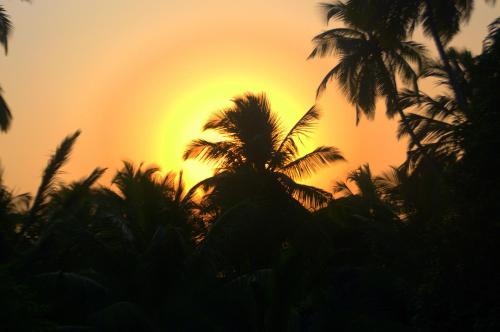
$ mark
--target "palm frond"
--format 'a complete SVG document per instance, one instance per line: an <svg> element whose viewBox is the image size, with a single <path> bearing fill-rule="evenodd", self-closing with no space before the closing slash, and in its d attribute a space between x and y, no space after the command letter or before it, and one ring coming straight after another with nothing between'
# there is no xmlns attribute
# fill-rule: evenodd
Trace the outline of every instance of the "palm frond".
<svg viewBox="0 0 500 332"><path fill-rule="evenodd" d="M316 106L313 106L304 114L290 130L282 141L276 152L277 157L278 156L283 153L288 156L293 157L297 154L298 150L295 140L296 139L302 142L301 140L301 136L308 136L311 132L320 116L319 112ZM279 166L275 161L282 160L286 160L286 158L280 159L274 158L272 166Z"/></svg>
<svg viewBox="0 0 500 332"><path fill-rule="evenodd" d="M187 207L191 205L194 201L195 195L196 197L196 192L204 185L199 183L190 188L182 198L182 199L180 202L181 206Z"/></svg>
<svg viewBox="0 0 500 332"><path fill-rule="evenodd" d="M342 196L346 197L353 196L354 194L345 181L336 181L333 187L333 193L335 194L339 193L343 195Z"/></svg>
<svg viewBox="0 0 500 332"><path fill-rule="evenodd" d="M373 203L379 200L379 194L377 184L372 174L369 164L365 164L361 166L348 174L347 180L355 184L358 189L358 195L362 197L366 202Z"/></svg>
<svg viewBox="0 0 500 332"><path fill-rule="evenodd" d="M107 169L98 167L92 171L90 175L79 181L74 182L69 185L62 185L58 190L51 193L50 201L49 205L50 205L49 219L53 220L65 215L76 215L84 207L88 208L90 199L92 192L92 187L104 173Z"/></svg>
<svg viewBox="0 0 500 332"><path fill-rule="evenodd" d="M192 187L189 191L187 195L194 196L197 190L201 189L205 191L207 191L212 188L216 186L221 180L222 179L227 178L231 174L227 171L223 171L221 172L216 174L199 182Z"/></svg>
<svg viewBox="0 0 500 332"><path fill-rule="evenodd" d="M157 182L155 177L161 169L155 166L148 166L143 169L143 163L140 163L137 167L131 162L127 161L123 161L123 166L115 175L112 180L112 184L117 186L117 187L122 194L130 189L135 187L136 184L142 184L154 186Z"/></svg>
<svg viewBox="0 0 500 332"><path fill-rule="evenodd" d="M302 184L297 183L291 178L285 174L281 173L278 178L280 182L284 187L288 193L298 201L305 206L309 208L316 209L323 207L330 202L332 198L331 194L319 188Z"/></svg>
<svg viewBox="0 0 500 332"><path fill-rule="evenodd" d="M78 129L74 134L67 136L57 148L54 154L51 156L43 173L41 182L36 193L30 212L31 217L34 218L40 213L46 203L48 198L55 188L54 187L61 169L62 167L68 160L74 145L81 132Z"/></svg>
<svg viewBox="0 0 500 332"><path fill-rule="evenodd" d="M352 54L342 55L338 64L326 74L317 89L317 97L319 97L326 88L329 82L334 78L338 79L340 87L350 102L354 104L356 102L357 92L356 88L357 84L359 69L359 65L365 55L361 53L356 53Z"/></svg>
<svg viewBox="0 0 500 332"><path fill-rule="evenodd" d="M355 53L355 49L362 47L366 42L366 38L363 33L353 29L345 28L335 28L323 32L314 37L312 41L316 45L308 57L308 59L319 57L323 57L331 55L341 55Z"/></svg>
<svg viewBox="0 0 500 332"><path fill-rule="evenodd" d="M8 51L8 39L12 29L12 24L10 19L7 13L4 8L0 4L0 45L1 43L4 48L6 54Z"/></svg>
<svg viewBox="0 0 500 332"><path fill-rule="evenodd" d="M234 125L232 124L228 115L232 110L230 107L229 109L225 109L214 113L207 121L204 125L203 128L204 131L209 130L214 130L223 135L234 131Z"/></svg>
<svg viewBox="0 0 500 332"><path fill-rule="evenodd" d="M419 72L423 69L424 65L429 61L429 54L427 48L422 44L412 41L403 41L399 43L398 51L400 55L404 60L408 62L416 65Z"/></svg>
<svg viewBox="0 0 500 332"><path fill-rule="evenodd" d="M494 47L500 45L500 17L497 17L488 27L488 34L484 41L483 42L483 53L489 53L493 51ZM493 2L495 1L490 1Z"/></svg>
<svg viewBox="0 0 500 332"><path fill-rule="evenodd" d="M345 160L341 153L337 148L333 147L322 146L317 148L313 151L295 160L280 168L280 171L295 179L303 178L311 175L320 168L326 165L339 161L343 161Z"/></svg>
<svg viewBox="0 0 500 332"><path fill-rule="evenodd" d="M362 114L366 115L366 118L370 120L374 118L376 103L377 95L376 93L377 89L376 84L377 86L376 74L370 63L366 63L361 66L357 79L357 85L355 89L356 96L353 98L351 98L351 103L354 103L356 108L356 125L358 125Z"/></svg>
<svg viewBox="0 0 500 332"><path fill-rule="evenodd" d="M2 95L2 92L0 88L0 131L6 132L9 128L12 120L12 115L10 111L9 107Z"/></svg>
<svg viewBox="0 0 500 332"><path fill-rule="evenodd" d="M107 170L107 168L102 168L98 167L94 169L89 176L82 181L82 183L85 187L89 187L89 188L95 184L104 174Z"/></svg>
<svg viewBox="0 0 500 332"><path fill-rule="evenodd" d="M175 188L175 191L174 202L179 203L180 203L185 190L185 184L183 180L183 172L182 170L179 172L177 184Z"/></svg>
<svg viewBox="0 0 500 332"><path fill-rule="evenodd" d="M439 38L444 45L448 44L451 40L458 32L460 28L461 21L470 15L470 11L466 12L455 6L456 2L454 1L441 1L439 2L427 2L432 6L426 5L422 11L421 20L420 18L425 35L430 36L437 32Z"/></svg>
<svg viewBox="0 0 500 332"><path fill-rule="evenodd" d="M418 83L418 75L407 60L395 52L392 57L392 64L397 72L399 77L404 84L411 86L414 91L417 92L419 91Z"/></svg>
<svg viewBox="0 0 500 332"><path fill-rule="evenodd" d="M230 141L226 141L212 142L202 139L196 139L191 142L187 147L184 153L183 158L184 160L193 159L197 159L201 161L205 161L209 162L216 163L232 162L241 161L239 157L233 152L236 148L235 144Z"/></svg>
<svg viewBox="0 0 500 332"><path fill-rule="evenodd" d="M397 105L397 95L394 94L397 93L395 83L395 76L389 70L383 62L380 62L377 67L376 77L377 83L377 95L385 97L386 107L386 116L390 119L394 117L398 110Z"/></svg>
<svg viewBox="0 0 500 332"><path fill-rule="evenodd" d="M416 93L412 90L404 89L399 93L399 105L404 110L414 108L418 108L419 112L428 116L429 117L444 120L450 117L460 117L460 115L457 111L458 109L454 99L446 95L441 95L436 97L432 97L424 93L420 92Z"/></svg>
<svg viewBox="0 0 500 332"><path fill-rule="evenodd" d="M347 9L345 4L339 1L337 1L333 3L321 3L320 5L325 14L326 18L326 23L328 24L330 20L343 20L346 18L345 16Z"/></svg>

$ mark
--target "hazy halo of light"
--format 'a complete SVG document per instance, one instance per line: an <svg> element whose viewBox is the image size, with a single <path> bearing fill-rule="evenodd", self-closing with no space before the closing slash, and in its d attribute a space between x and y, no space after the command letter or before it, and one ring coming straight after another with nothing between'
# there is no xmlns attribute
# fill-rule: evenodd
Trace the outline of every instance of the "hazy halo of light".
<svg viewBox="0 0 500 332"><path fill-rule="evenodd" d="M236 95L249 91L268 93L274 110L282 114L298 114L304 112L313 104L317 85L337 61L334 57L311 61L305 61L312 47L311 38L327 28L317 2L308 0L258 0L247 2L228 0L201 1L197 0L170 1L160 0L51 0L28 3L20 1L4 1L15 25L8 56L0 57L1 85L14 114L14 123L9 133L0 137L1 165L5 168L4 183L20 192L35 191L49 154L64 136L78 128L84 131L65 170L64 180L71 181L88 174L95 166L109 167L102 184L107 184L122 159L162 164L164 171L177 170L183 165L169 162L180 157L176 149L167 159L166 132L169 128L168 112L177 112L179 107L213 80L225 77L229 87L235 84L239 89L221 88L227 92L205 104L199 102L200 116L190 122L208 115ZM330 190L332 181L344 178L347 171L369 161L375 174L405 159L405 143L396 141L395 132L398 121L385 119L383 107L378 110L375 122L363 121L357 128L354 123L354 111L333 80L319 105L323 116L314 137L314 145L334 145L342 150L349 162L322 171L305 182ZM479 1L470 23L453 42L454 46L466 46L478 55L489 23L498 16L499 6L492 8ZM429 45L432 54L437 55L431 40L416 39Z"/></svg>
<svg viewBox="0 0 500 332"><path fill-rule="evenodd" d="M154 129L158 134L156 150L157 155L156 159L164 170L175 170L184 169L187 181L191 185L211 174L212 170L209 166L195 161L183 162L181 157L187 144L194 138L205 136L201 131L204 122L215 112L232 105L231 100L235 97L247 92L256 93L264 92L269 98L272 110L279 116L284 128L288 128L308 110L304 106L304 101L300 100L287 91L285 82L274 82L271 76L267 78L256 73L235 72L215 73L206 77L188 90L181 92L175 100L165 100L160 103L160 109L165 109L165 114L158 127Z"/></svg>

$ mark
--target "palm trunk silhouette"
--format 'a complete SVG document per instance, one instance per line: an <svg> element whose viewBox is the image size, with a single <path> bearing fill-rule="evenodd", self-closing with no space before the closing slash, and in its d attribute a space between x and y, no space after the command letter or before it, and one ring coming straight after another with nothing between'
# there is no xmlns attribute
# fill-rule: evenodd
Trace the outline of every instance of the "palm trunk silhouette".
<svg viewBox="0 0 500 332"><path fill-rule="evenodd" d="M444 46L439 34L436 23L436 19L433 12L433 8L430 0L425 0L426 12L433 40L435 44L442 62L445 70L449 78L449 82L453 91L455 98L460 109L465 110L467 105L464 96L460 87L459 81L455 71L450 64L450 60L447 54Z"/></svg>
<svg viewBox="0 0 500 332"><path fill-rule="evenodd" d="M390 87L390 95L386 97L392 100L393 106L400 117L402 122L411 138L413 142L417 147L417 148L423 155L431 164L433 168L437 171L439 170L438 166L436 162L427 152L422 144L420 139L416 135L414 131L411 127L408 119L406 115L402 109L400 105L399 96L396 80L393 73L392 75L389 70L381 58L379 57L378 61L385 74L391 82Z"/></svg>

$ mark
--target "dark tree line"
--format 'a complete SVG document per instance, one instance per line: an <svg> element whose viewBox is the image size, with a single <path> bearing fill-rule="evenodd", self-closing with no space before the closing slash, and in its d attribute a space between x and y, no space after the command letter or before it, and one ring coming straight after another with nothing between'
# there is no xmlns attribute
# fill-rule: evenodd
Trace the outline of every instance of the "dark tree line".
<svg viewBox="0 0 500 332"><path fill-rule="evenodd" d="M334 184L331 193L301 182L320 168L345 159L337 148L322 146L304 155L299 154L300 139L311 133L320 116L314 106L291 128L283 128L264 94L245 94L234 98L232 106L212 115L203 128L217 133L218 140L195 139L186 149L184 159L198 159L214 166L214 175L187 189L181 173L162 176L157 168L126 162L117 170L109 187L97 183L107 169L95 168L89 175L69 184L58 179L81 132L66 136L48 161L35 196L15 194L0 182L0 324L4 331L478 331L500 331L500 227L497 205L500 134L500 18L491 23L480 55L446 46L471 14L474 1L351 0L324 4L326 19L340 21L343 25L315 36L312 57L335 55L339 61L317 89L320 94L334 78L356 110L356 119L373 117L377 99L385 99L386 115L399 118L398 137L408 139L407 161L381 174L373 174L368 164L362 165ZM410 40L415 26L421 25L437 46L439 59L432 59L424 46ZM428 94L418 89L421 80L432 80L441 86L440 93Z"/></svg>

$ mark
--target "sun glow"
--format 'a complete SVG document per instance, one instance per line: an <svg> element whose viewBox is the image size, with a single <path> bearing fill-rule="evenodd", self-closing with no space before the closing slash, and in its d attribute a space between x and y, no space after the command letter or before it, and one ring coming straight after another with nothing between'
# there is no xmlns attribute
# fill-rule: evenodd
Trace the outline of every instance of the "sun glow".
<svg viewBox="0 0 500 332"><path fill-rule="evenodd" d="M194 160L182 161L182 154L191 140L209 135L200 129L212 113L230 105L233 98L247 92L267 94L272 110L279 116L285 130L293 125L314 103L314 89L304 89L304 82L315 81L307 70L293 64L298 61L303 62L306 55L293 41L283 40L280 48L273 47L273 41L264 35L240 32L237 39L225 30L216 29L212 31L206 31L207 39L187 38L168 44L154 40L155 47L137 47L123 58L117 56L113 68L106 69L109 80L101 80L101 86L93 88L108 92L101 100L97 100L95 108L103 109L101 137L106 138L100 143L101 158L111 165L117 160L125 159L148 164L153 163L161 168L162 173L183 171L188 187L213 174L211 166ZM109 130L110 123L115 127L114 131ZM217 43L209 42L219 38ZM149 50L144 55L141 50Z"/></svg>
<svg viewBox="0 0 500 332"><path fill-rule="evenodd" d="M155 149L158 161L164 171L184 169L185 173L185 178L189 186L211 175L213 171L211 166L194 160L182 161L182 155L187 145L192 140L199 137L216 139L215 134L208 132L202 133L202 126L212 113L231 105L232 98L247 92L259 93L264 91L269 98L272 110L277 113L284 127L288 128L306 112L308 108L304 102L280 87L287 86L280 82L275 82L268 78L249 73L240 72L219 74L193 85L190 89L178 94L176 100L163 100L159 106L165 111L165 116L156 129L158 137Z"/></svg>

